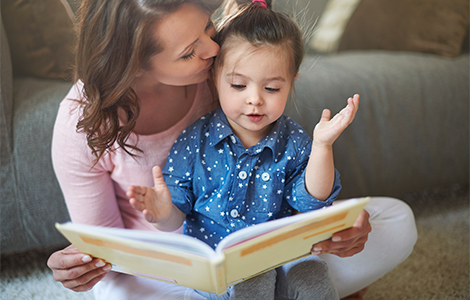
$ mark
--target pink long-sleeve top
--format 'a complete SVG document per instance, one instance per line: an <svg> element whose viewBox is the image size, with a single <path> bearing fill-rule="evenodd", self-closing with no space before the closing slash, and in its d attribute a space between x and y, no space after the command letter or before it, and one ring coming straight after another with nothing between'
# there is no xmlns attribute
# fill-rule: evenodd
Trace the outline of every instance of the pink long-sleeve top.
<svg viewBox="0 0 470 300"><path fill-rule="evenodd" d="M131 135L128 142L136 145L144 152L133 158L120 148L112 152L106 153L93 168L94 159L88 146L85 134L76 130L77 123L80 118L80 109L76 100L81 98L82 82L76 82L60 105L54 128L52 147L52 156L54 169L64 196L69 213L73 222L93 225L157 231L154 227L143 218L142 213L132 208L126 195L127 188L131 185L153 186L152 167L156 165L164 166L169 150L180 133L202 115L214 109L217 105L206 83L199 84L193 105L187 115L173 127L161 133L150 135Z"/></svg>

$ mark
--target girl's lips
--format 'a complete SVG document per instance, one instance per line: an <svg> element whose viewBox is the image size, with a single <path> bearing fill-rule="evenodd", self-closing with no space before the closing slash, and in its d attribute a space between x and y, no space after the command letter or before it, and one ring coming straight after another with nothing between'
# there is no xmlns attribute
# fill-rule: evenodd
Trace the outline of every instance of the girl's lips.
<svg viewBox="0 0 470 300"><path fill-rule="evenodd" d="M250 121L255 122L259 122L263 119L263 115L254 114L250 114L246 116L248 117Z"/></svg>

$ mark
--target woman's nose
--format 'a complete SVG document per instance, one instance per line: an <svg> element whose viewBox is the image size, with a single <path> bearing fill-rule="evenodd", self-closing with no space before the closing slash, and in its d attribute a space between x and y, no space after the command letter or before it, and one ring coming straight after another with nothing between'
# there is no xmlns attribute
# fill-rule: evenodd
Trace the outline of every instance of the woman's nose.
<svg viewBox="0 0 470 300"><path fill-rule="evenodd" d="M203 51L201 54L201 58L204 59L209 59L215 57L219 53L220 47L210 36L206 36L204 40L203 41L204 44Z"/></svg>

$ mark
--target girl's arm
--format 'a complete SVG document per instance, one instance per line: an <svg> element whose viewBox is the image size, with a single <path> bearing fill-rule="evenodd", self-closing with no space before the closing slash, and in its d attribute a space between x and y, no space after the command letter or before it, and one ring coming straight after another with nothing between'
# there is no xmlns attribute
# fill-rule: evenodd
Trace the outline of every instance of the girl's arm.
<svg viewBox="0 0 470 300"><path fill-rule="evenodd" d="M130 186L127 192L127 196L130 198L129 203L136 209L142 212L148 222L153 223L156 228L163 231L174 231L181 227L186 216L184 213L173 204L170 192L166 184L160 166L156 166L152 169L154 181L154 186L153 188L141 186Z"/></svg>
<svg viewBox="0 0 470 300"><path fill-rule="evenodd" d="M305 175L306 189L311 195L320 200L326 200L331 193L333 186L335 176L333 154L333 143L345 129L353 120L357 111L359 103L359 95L355 94L353 98L349 98L347 106L330 120L331 113L327 108L323 111L320 122L316 125L314 130L312 148Z"/></svg>

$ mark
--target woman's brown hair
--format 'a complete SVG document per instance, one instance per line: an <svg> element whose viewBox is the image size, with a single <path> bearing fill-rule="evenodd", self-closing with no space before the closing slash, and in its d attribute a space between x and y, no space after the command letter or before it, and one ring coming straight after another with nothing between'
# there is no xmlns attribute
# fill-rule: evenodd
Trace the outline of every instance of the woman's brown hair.
<svg viewBox="0 0 470 300"><path fill-rule="evenodd" d="M83 112L77 126L77 131L86 133L87 142L95 158L95 164L108 151L112 151L115 143L130 155L132 150L141 151L134 145L128 144L127 141L135 126L139 111L139 100L132 87L136 74L141 70L147 68L151 57L163 50L161 44L152 37L152 27L159 20L165 16L177 10L181 4L191 2L201 6L211 15L220 6L223 0L84 0L80 8L78 28L78 42L76 52L75 81L79 80L83 82L83 97L80 101ZM117 115L120 110L126 113L126 120L120 120Z"/></svg>

